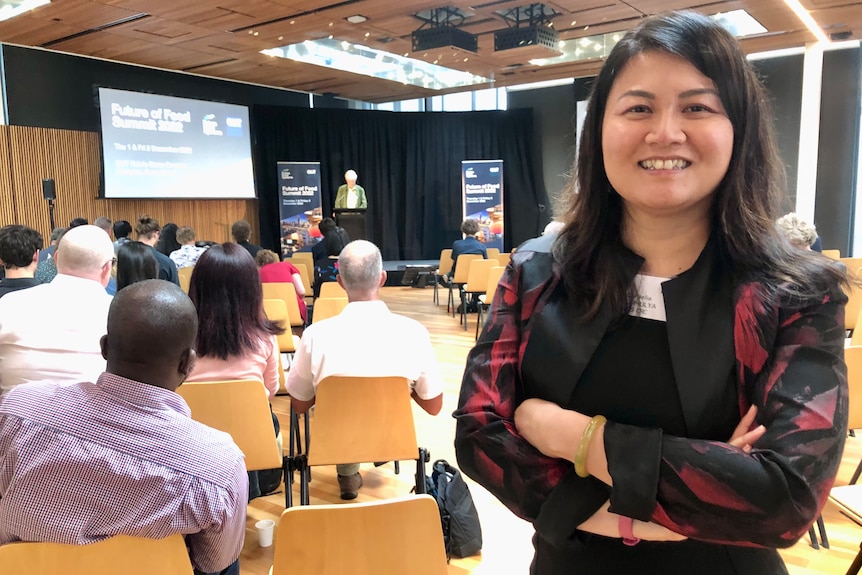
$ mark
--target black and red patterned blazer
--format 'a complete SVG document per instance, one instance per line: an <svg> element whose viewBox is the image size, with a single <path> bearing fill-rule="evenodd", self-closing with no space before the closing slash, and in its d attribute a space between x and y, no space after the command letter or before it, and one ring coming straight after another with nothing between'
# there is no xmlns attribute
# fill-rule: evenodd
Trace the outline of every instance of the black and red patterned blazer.
<svg viewBox="0 0 862 575"><path fill-rule="evenodd" d="M807 531L825 503L840 462L847 425L847 381L843 357L845 297L838 286L814 300L767 302L755 282L736 281L711 241L676 293L666 294L668 341L688 437L667 436L660 431L609 422L604 435L613 489L591 477L579 479L569 462L544 456L519 435L514 424L514 409L527 397L539 397L566 407L573 389L613 319L602 311L586 324L577 320L582 310L567 297L558 266L549 253L553 239L541 238L526 243L514 254L497 291L483 333L468 357L457 411L456 454L461 468L551 541L566 539L610 497L612 512L659 524L688 537L710 542L780 548L790 546ZM754 403L767 430L749 454L727 444L726 430L715 430L711 409L719 392L727 389L728 372L736 379L740 417ZM643 262L632 253L630 264L632 278Z"/></svg>

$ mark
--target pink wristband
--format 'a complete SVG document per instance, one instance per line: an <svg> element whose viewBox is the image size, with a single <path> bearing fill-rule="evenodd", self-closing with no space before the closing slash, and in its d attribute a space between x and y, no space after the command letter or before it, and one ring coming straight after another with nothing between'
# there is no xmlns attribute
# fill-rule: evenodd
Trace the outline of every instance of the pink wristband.
<svg viewBox="0 0 862 575"><path fill-rule="evenodd" d="M620 516L618 521L619 531L624 544L628 546L632 546L637 545L640 541L640 539L636 538L633 533L633 519L629 517Z"/></svg>

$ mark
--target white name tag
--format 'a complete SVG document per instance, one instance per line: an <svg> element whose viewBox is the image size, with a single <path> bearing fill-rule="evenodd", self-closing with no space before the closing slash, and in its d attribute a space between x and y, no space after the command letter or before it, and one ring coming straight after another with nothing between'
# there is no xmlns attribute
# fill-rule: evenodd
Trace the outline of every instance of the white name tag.
<svg viewBox="0 0 862 575"><path fill-rule="evenodd" d="M666 281L670 278L665 278L638 274L635 278L635 288L636 294L629 312L631 316L659 321L666 322L666 316L665 305L662 293L662 282Z"/></svg>

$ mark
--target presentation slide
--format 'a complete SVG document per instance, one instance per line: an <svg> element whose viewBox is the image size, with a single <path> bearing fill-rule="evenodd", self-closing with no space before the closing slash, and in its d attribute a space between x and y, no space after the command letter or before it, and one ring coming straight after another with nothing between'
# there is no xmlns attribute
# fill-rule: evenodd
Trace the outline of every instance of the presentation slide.
<svg viewBox="0 0 862 575"><path fill-rule="evenodd" d="M255 194L250 139L248 107L243 106L142 93L99 88L105 198L205 199L220 198L254 198Z"/></svg>

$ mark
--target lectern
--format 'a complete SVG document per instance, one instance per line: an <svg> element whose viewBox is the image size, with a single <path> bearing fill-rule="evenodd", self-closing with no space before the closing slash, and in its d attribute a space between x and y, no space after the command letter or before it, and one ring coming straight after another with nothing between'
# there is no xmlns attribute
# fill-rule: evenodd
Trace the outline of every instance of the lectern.
<svg viewBox="0 0 862 575"><path fill-rule="evenodd" d="M366 226L366 208L336 208L334 211L336 218L336 223L340 226L345 229L351 241L361 239L367 239Z"/></svg>

